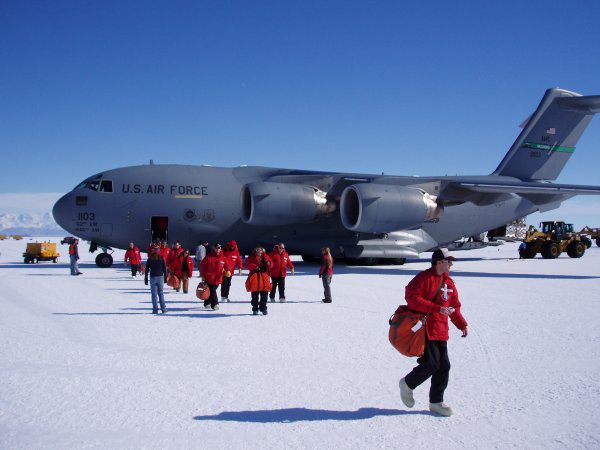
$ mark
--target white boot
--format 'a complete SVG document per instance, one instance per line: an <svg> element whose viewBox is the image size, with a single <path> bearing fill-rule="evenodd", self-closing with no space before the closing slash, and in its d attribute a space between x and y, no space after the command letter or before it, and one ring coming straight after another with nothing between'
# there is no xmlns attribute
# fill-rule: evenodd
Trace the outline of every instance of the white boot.
<svg viewBox="0 0 600 450"><path fill-rule="evenodd" d="M409 408L410 408L414 407L415 401L414 402L413 392L408 386L405 381L405 378L402 378L399 382L400 391L401 397L402 402Z"/></svg>
<svg viewBox="0 0 600 450"><path fill-rule="evenodd" d="M442 416L448 417L452 415L453 413L452 408L442 402L438 403L430 403L429 407L430 411L438 414Z"/></svg>

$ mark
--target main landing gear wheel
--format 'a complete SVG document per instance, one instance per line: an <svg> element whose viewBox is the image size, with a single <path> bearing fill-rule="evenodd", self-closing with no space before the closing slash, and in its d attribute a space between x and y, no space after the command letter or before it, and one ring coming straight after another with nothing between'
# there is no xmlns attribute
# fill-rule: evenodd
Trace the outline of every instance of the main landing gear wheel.
<svg viewBox="0 0 600 450"><path fill-rule="evenodd" d="M97 266L101 268L108 268L112 266L113 262L113 258L110 254L106 253L101 253L99 254L98 254L95 260Z"/></svg>

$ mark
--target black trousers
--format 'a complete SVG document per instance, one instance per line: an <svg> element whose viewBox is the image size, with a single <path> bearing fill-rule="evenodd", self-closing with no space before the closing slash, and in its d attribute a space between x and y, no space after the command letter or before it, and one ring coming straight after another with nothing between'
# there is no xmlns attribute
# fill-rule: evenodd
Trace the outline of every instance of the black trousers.
<svg viewBox="0 0 600 450"><path fill-rule="evenodd" d="M217 290L219 285L212 284L208 284L209 289L210 293L209 299L205 300L204 302L204 306L210 305L213 309L219 303L218 300Z"/></svg>
<svg viewBox="0 0 600 450"><path fill-rule="evenodd" d="M136 276L136 273L137 275L139 265L137 264L132 264L130 265L131 271L132 276Z"/></svg>
<svg viewBox="0 0 600 450"><path fill-rule="evenodd" d="M255 292L251 292L251 299L252 311L256 311L260 310L261 312L267 310L267 301L268 293L269 292L265 291ZM260 296L260 301L258 300Z"/></svg>
<svg viewBox="0 0 600 450"><path fill-rule="evenodd" d="M228 298L230 290L231 283L232 277L223 276L223 280L221 286L221 297L223 297Z"/></svg>
<svg viewBox="0 0 600 450"><path fill-rule="evenodd" d="M285 277L271 277L272 283L272 288L269 297L274 300L277 287L279 287L279 299L284 298L285 298Z"/></svg>
<svg viewBox="0 0 600 450"><path fill-rule="evenodd" d="M429 395L430 403L438 403L443 401L443 394L448 384L450 367L451 367L447 351L447 342L436 340L426 340L424 355L417 359L418 366L413 369L405 378L405 382L410 389L414 389L425 381L431 376L431 385Z"/></svg>

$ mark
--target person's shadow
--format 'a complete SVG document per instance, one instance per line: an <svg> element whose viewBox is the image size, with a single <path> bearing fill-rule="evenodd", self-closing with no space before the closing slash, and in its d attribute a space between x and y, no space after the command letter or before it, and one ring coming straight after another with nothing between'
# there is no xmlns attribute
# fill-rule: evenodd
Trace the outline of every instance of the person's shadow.
<svg viewBox="0 0 600 450"><path fill-rule="evenodd" d="M416 414L425 415L435 415L429 411L410 411L391 409L369 408L361 408L355 411L339 411L301 408L287 408L285 409L222 412L216 415L195 416L193 420L206 421L218 421L239 422L262 423L288 423L306 421L321 421L328 420L347 421L364 420L379 416L389 416L412 415Z"/></svg>

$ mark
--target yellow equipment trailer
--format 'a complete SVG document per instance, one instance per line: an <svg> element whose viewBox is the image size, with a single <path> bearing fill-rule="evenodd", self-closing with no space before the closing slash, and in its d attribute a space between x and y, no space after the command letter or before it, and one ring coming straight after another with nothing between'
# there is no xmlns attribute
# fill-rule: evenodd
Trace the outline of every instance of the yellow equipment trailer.
<svg viewBox="0 0 600 450"><path fill-rule="evenodd" d="M24 259L24 263L37 263L41 261L51 261L56 263L60 254L56 252L56 243L50 242L44 242L40 243L37 242L33 243L27 243L26 251L23 255Z"/></svg>

